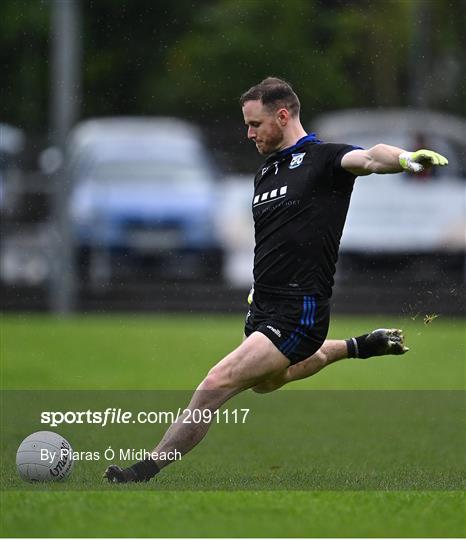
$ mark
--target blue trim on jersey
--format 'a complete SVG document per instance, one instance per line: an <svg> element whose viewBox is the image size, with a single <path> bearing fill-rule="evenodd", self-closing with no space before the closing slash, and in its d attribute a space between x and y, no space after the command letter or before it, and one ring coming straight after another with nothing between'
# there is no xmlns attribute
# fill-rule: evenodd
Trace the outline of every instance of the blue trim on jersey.
<svg viewBox="0 0 466 540"><path fill-rule="evenodd" d="M308 142L313 142L319 144L323 142L317 138L315 133L311 133L299 139L293 146L284 149L274 154L274 159L280 159L290 154L296 150L300 146Z"/></svg>
<svg viewBox="0 0 466 540"><path fill-rule="evenodd" d="M303 336L305 336L305 330L313 327L315 323L315 317L317 305L314 296L303 296L303 310L301 316L300 325L294 330L286 341L281 345L280 350L284 355L291 354L299 345Z"/></svg>

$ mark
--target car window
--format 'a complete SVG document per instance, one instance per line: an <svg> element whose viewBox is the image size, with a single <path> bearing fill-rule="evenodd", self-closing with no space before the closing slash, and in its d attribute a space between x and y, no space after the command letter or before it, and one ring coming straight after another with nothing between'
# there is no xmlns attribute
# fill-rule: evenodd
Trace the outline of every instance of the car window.
<svg viewBox="0 0 466 540"><path fill-rule="evenodd" d="M166 185L173 189L174 187L185 188L190 186L194 186L198 187L209 184L211 177L208 170L187 164L149 160L126 161L113 160L95 164L86 171L86 179L98 183L103 183L138 182L138 184L144 183Z"/></svg>

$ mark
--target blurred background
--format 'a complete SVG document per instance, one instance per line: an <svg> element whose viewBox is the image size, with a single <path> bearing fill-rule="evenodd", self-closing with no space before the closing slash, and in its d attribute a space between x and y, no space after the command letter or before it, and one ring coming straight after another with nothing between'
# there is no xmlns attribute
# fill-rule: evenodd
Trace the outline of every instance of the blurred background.
<svg viewBox="0 0 466 540"><path fill-rule="evenodd" d="M303 125L322 139L370 147L380 141L412 150L428 147L449 157L450 167L416 176L406 174L361 178L357 182L342 243L333 301L336 312L403 313L414 318L427 313L461 314L464 309L463 291L466 277L466 153L465 38L466 2L417 0L356 1L316 0L100 0L2 0L0 7L2 113L0 119L0 289L2 310L105 312L115 310L168 311L242 311L252 278L253 228L250 214L253 174L262 161L247 138L238 101L241 93L269 74L289 80L301 99Z"/></svg>

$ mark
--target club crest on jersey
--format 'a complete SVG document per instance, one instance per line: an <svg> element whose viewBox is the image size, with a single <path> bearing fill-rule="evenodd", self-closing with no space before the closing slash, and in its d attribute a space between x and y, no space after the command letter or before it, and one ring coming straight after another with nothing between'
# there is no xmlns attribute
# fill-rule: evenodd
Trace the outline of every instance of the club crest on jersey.
<svg viewBox="0 0 466 540"><path fill-rule="evenodd" d="M305 153L292 154L292 159L289 166L289 169L293 169L298 167L302 164L304 157L306 153L304 152Z"/></svg>

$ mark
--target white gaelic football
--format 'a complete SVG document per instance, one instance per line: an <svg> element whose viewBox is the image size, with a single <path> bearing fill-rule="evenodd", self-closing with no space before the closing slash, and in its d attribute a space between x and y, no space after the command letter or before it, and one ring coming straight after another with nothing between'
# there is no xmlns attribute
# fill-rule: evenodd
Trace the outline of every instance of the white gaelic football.
<svg viewBox="0 0 466 540"><path fill-rule="evenodd" d="M67 477L71 473L74 463L72 459L72 448L66 439L56 433L48 431L39 431L30 435L24 439L17 450L16 459L17 469L21 479L32 482L37 481L44 482L61 480Z"/></svg>

